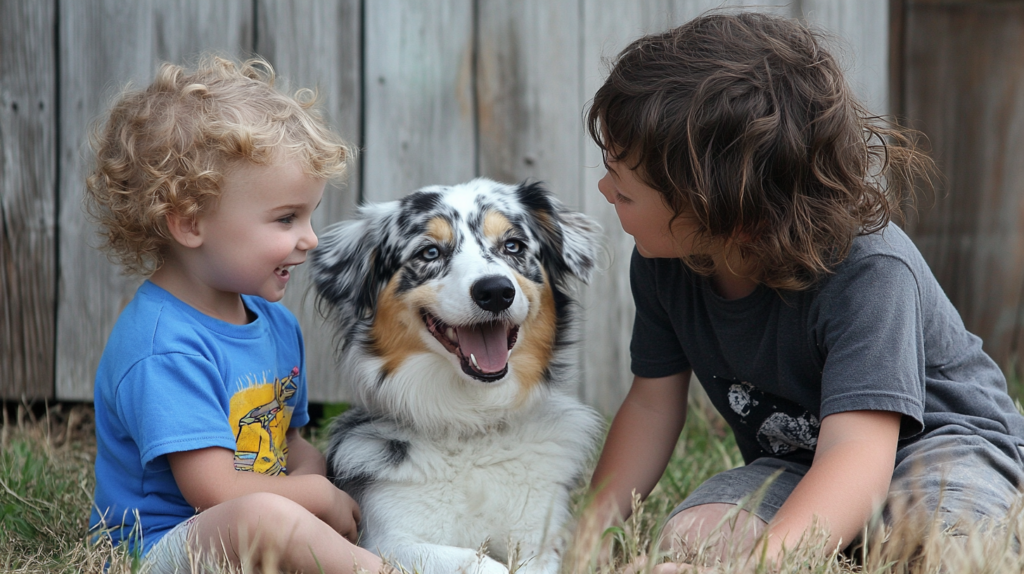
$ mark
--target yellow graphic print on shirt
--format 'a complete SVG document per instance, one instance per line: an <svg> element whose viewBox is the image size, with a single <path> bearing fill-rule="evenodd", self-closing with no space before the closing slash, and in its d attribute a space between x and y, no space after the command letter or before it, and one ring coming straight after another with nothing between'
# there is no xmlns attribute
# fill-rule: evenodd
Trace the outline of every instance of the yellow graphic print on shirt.
<svg viewBox="0 0 1024 574"><path fill-rule="evenodd" d="M271 475L277 475L285 472L287 465L287 452L286 433L289 428L293 408L284 403L296 393L297 385L295 379L300 372L295 366L289 375L283 378L275 378L273 382L267 381L265 375L262 381L237 392L230 401L230 422L236 430L236 448L234 460L235 469Z"/></svg>

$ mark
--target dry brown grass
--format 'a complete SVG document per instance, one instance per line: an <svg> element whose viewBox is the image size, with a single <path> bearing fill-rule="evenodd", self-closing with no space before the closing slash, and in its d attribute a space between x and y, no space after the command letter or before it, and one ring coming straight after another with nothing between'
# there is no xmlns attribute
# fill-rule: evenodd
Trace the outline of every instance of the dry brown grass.
<svg viewBox="0 0 1024 574"><path fill-rule="evenodd" d="M1019 541L1024 540L1024 495L1003 522L981 524L962 521L947 531L931 516L913 515L893 526L885 527L878 521L862 535L866 543L841 553L836 549L825 548L821 532L810 532L784 556L779 565L768 564L760 553L763 543L753 550L730 549L723 560L718 551L701 544L684 554L667 555L657 550L658 537L668 512L694 488L711 475L742 463L739 454L724 422L701 392L691 395L691 409L686 428L663 478L645 502L634 500L634 513L623 527L581 533L576 539L586 541L586 549L572 549L569 555L574 565L562 569L567 572L602 574L625 572L647 573L660 562L682 562L699 566L699 571L725 574L783 572L827 574L935 574L1024 573L1024 555ZM599 565L595 559L601 539L613 544L612 562ZM1013 391L1021 389L1020 381L1012 379ZM894 515L907 514L895 508ZM707 538L714 538L714 530Z"/></svg>
<svg viewBox="0 0 1024 574"><path fill-rule="evenodd" d="M686 556L663 556L651 549L666 514L684 494L706 477L739 462L734 443L714 415L697 406L665 478L624 527L603 532L585 532L581 537L591 549L571 549L563 571L584 574L606 574L625 571L630 565L647 564L638 570L645 572L660 561L684 559L709 571L727 573L776 571L827 574L1024 573L1024 557L1018 545L1024 531L1024 511L1017 509L1011 518L997 525L965 525L956 536L942 531L927 521L909 521L871 538L871 542L851 558L822 547L821 538L810 535L786 555L780 568L769 567L755 552L733 552L722 560L702 546L691 550ZM82 405L72 407L56 405L34 418L26 408L11 409L0 428L0 523L0 571L23 573L100 573L121 574L139 572L141 566L134 558L102 541L92 544L86 535L93 485L92 462L95 450L91 407ZM614 541L613 561L598 566L594 557L601 539ZM222 566L218 571L227 574L231 570Z"/></svg>
<svg viewBox="0 0 1024 574"><path fill-rule="evenodd" d="M873 534L865 537L870 541L858 549L843 553L824 547L820 531L806 534L799 544L787 551L778 565L768 563L762 554L763 543L752 550L731 550L722 559L717 550L702 546L690 549L685 555L660 553L655 548L656 533L660 531L664 513L650 513L647 507L656 494L645 504L635 501L635 512L624 527L604 532L605 539L612 538L614 542L613 561L602 565L596 563L598 532L581 535L582 540L596 541L582 556L570 554L578 563L563 570L593 574L609 574L623 572L648 573L657 564L663 562L682 562L698 566L695 571L729 574L783 572L826 574L939 574L1024 573L1024 556L1019 543L1024 533L1024 513L1017 507L1008 519L996 524L962 524L955 533L942 530L941 525L927 516L919 516L889 528L877 527Z"/></svg>

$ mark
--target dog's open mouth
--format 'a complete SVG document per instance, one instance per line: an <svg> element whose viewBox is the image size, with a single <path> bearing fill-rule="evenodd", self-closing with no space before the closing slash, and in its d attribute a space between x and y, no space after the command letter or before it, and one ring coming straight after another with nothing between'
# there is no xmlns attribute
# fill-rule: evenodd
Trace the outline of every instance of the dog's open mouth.
<svg viewBox="0 0 1024 574"><path fill-rule="evenodd" d="M421 313L428 331L451 353L457 356L465 373L479 380L486 382L496 381L504 377L508 370L508 360L518 336L519 326L498 321L459 326L449 325L423 309Z"/></svg>

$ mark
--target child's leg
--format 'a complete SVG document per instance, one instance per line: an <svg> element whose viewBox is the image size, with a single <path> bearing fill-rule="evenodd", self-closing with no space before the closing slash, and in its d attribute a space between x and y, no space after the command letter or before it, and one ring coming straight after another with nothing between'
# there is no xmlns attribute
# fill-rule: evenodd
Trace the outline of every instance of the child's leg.
<svg viewBox="0 0 1024 574"><path fill-rule="evenodd" d="M689 495L670 515L661 538L661 549L684 559L692 559L697 551L703 547L706 558L747 558L766 526L810 467L805 465L769 458L761 458L748 465L723 472L708 479Z"/></svg>
<svg viewBox="0 0 1024 574"><path fill-rule="evenodd" d="M373 574L380 572L382 565L381 559L369 551L354 545L300 505L283 497L267 493L259 493L245 496L220 504L201 513L196 518L189 535L193 548L215 560L223 558L236 565L253 565L258 571L279 568L286 571L336 573L349 574L357 571L354 566Z"/></svg>
<svg viewBox="0 0 1024 574"><path fill-rule="evenodd" d="M968 533L975 529L1005 523L1014 505L1020 503L1021 491L1019 486L1024 482L1024 464L1021 453L1006 453L983 437L974 435L937 434L924 438L902 450L899 454L885 509L885 521L892 526L902 520L909 520L913 522L934 521L939 529L952 534Z"/></svg>

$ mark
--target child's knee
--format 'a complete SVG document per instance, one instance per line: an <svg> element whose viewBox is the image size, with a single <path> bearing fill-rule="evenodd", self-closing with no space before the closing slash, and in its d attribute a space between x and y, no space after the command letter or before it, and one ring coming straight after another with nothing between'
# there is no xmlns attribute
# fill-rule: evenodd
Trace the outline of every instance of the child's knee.
<svg viewBox="0 0 1024 574"><path fill-rule="evenodd" d="M316 519L311 513L299 504L282 496L270 493L261 492L242 496L207 510L217 531L234 531L240 540L254 541L258 538L264 543L272 542L271 538L276 539L290 536L302 526L303 522Z"/></svg>
<svg viewBox="0 0 1024 574"><path fill-rule="evenodd" d="M245 522L275 530L280 530L284 527L298 522L315 518L309 511L299 504L285 497L276 494L262 492L249 495L239 498L239 518Z"/></svg>
<svg viewBox="0 0 1024 574"><path fill-rule="evenodd" d="M732 504L722 503L710 503L695 506L681 511L670 519L663 530L661 547L665 550L681 550L692 548L696 545L729 541L746 541L752 544L765 528L767 523L758 517Z"/></svg>
<svg viewBox="0 0 1024 574"><path fill-rule="evenodd" d="M190 542L197 553L208 553L216 559L224 559L233 564L262 564L268 559L275 563L285 559L291 540L309 535L307 526L316 520L315 516L300 505L284 497L269 493L255 493L236 498L207 509L198 516L190 534Z"/></svg>

